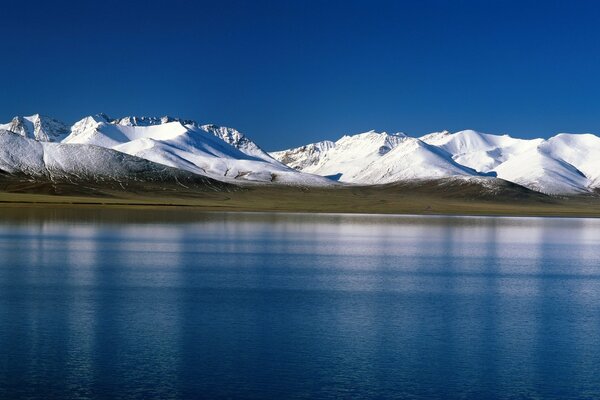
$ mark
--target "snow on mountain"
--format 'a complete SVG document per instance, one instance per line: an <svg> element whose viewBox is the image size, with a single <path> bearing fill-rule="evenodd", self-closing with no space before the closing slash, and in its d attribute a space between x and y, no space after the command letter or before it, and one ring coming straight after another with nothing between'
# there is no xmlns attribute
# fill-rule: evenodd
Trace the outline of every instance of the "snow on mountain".
<svg viewBox="0 0 600 400"><path fill-rule="evenodd" d="M154 163L147 160L102 147L80 144L68 144L49 142L44 142L27 138L10 131L0 130L0 173L56 181L99 182L118 182L125 183L131 181L158 182L190 182L203 184L205 188L226 188L222 183L205 177Z"/></svg>
<svg viewBox="0 0 600 400"><path fill-rule="evenodd" d="M145 117L129 116L117 119L112 119L103 114L98 115L105 119L107 123L125 126L132 126L143 127L159 125L175 122L179 122L185 126L192 126L203 130L214 135L244 153L253 157L257 157L269 162L273 162L273 158L256 144L243 134L235 129L211 124L201 125L192 120L187 120L168 116L158 117Z"/></svg>
<svg viewBox="0 0 600 400"><path fill-rule="evenodd" d="M201 125L192 120L188 120L166 116L160 117L145 117L129 116L117 119L113 119L104 114L97 114L97 115L84 118L73 126L71 130L76 133L80 133L94 127L99 123L133 127L146 127L166 124L174 122L178 122L185 126L201 129L219 138L248 155L259 158L271 163L275 160L270 156L255 143L243 134L235 129L227 127L223 127L212 124Z"/></svg>
<svg viewBox="0 0 600 400"><path fill-rule="evenodd" d="M471 130L465 130L454 133L450 133L446 131L426 135L420 138L425 142L440 148L451 154L454 161L483 173L488 173L511 157L530 150L538 145L543 139L526 140L513 138L507 135L494 135L482 133Z"/></svg>
<svg viewBox="0 0 600 400"><path fill-rule="evenodd" d="M103 123L107 124L110 123L110 119L106 115L102 114L98 114L93 116L88 116L76 122L75 124L71 126L70 133L63 141L69 138L71 138L79 135L90 130L94 130L99 124Z"/></svg>
<svg viewBox="0 0 600 400"><path fill-rule="evenodd" d="M270 153L277 159L304 172L308 172L326 176L335 177L343 182L367 184L387 183L404 180L419 179L433 179L448 176L476 175L475 171L455 163L448 154L415 138L409 137L401 133L394 134L380 133L370 131L361 134L346 136L335 142L322 142L285 151Z"/></svg>
<svg viewBox="0 0 600 400"><path fill-rule="evenodd" d="M218 135L203 129L195 124L186 124L185 121L171 120L153 121L147 118L140 126L132 119L111 120L102 115L85 118L74 125L70 136L65 139L63 143L76 144L90 144L112 149L165 165L209 176L222 181L239 181L272 182L291 184L320 185L333 184L329 179L296 171L278 162L267 155L265 159L247 154L222 140ZM261 150L257 148L244 147L247 151Z"/></svg>
<svg viewBox="0 0 600 400"><path fill-rule="evenodd" d="M579 137L584 135L559 135L547 140L539 139L526 140L513 138L507 135L492 135L469 130L453 133L441 132L423 136L421 139L448 152L456 162L474 169L481 173L493 173L498 177L544 193L553 194L574 194L587 192L592 180L600 176L597 167L600 163L594 160L592 154L600 155L600 139L595 136ZM586 170L590 176L583 174L579 166Z"/></svg>
<svg viewBox="0 0 600 400"><path fill-rule="evenodd" d="M335 143L331 141L322 141L319 142L287 150L268 153L275 159L290 167L301 171L314 165L319 163L323 155L329 150L335 147Z"/></svg>
<svg viewBox="0 0 600 400"><path fill-rule="evenodd" d="M69 133L69 127L63 123L54 119L37 114L29 116L16 116L8 123L4 124L0 124L0 130L6 130L20 135L27 138L43 141L58 142L65 138Z"/></svg>
<svg viewBox="0 0 600 400"><path fill-rule="evenodd" d="M129 116L117 119L111 119L104 114L99 115L103 117L109 122L115 124L126 126L150 126L163 124L173 122L180 122L184 125L196 124L193 120L184 120L168 116L158 117L147 117Z"/></svg>
<svg viewBox="0 0 600 400"><path fill-rule="evenodd" d="M512 157L494 169L498 177L546 194L579 194L588 192L589 181L584 174L575 167L563 160L552 158L550 155L539 148L534 148L528 151Z"/></svg>
<svg viewBox="0 0 600 400"><path fill-rule="evenodd" d="M450 177L465 177L479 175L472 169L457 163L445 152L418 139L406 137L392 149L381 157L365 167L352 178L352 182L367 184L380 184L411 180L417 180L436 179Z"/></svg>
<svg viewBox="0 0 600 400"><path fill-rule="evenodd" d="M590 134L560 134L548 139L523 140L504 135L492 135L469 130L452 133L445 131L432 133L419 138L409 137L401 133L390 134L371 131L343 137L335 142L324 141L269 154L236 129L209 124L201 125L193 121L170 117L140 117L132 116L114 119L102 114L84 118L70 127L54 119L37 114L30 116L16 117L8 123L0 125L0 171L46 176L54 175L116 177L130 173L139 174L140 159L149 164L143 166L153 171L170 167L169 174L176 169L228 182L270 182L321 186L334 184L328 177L345 183L374 184L445 178L489 179L494 176L547 194L578 194L600 189L600 137ZM123 169L112 163L126 163Z"/></svg>
<svg viewBox="0 0 600 400"><path fill-rule="evenodd" d="M212 134L217 137L248 155L262 159L271 163L275 160L270 155L263 150L255 143L249 139L242 133L232 128L218 126L213 124L201 125L200 129Z"/></svg>
<svg viewBox="0 0 600 400"><path fill-rule="evenodd" d="M595 188L600 187L600 137L590 134L571 134L561 133L545 141L539 145L540 150L552 157L556 159L563 160L576 168L587 177L590 182L588 187Z"/></svg>
<svg viewBox="0 0 600 400"><path fill-rule="evenodd" d="M363 133L351 136L346 135L334 143L328 142L323 142L286 151L270 153L281 162L292 160L295 167L301 171L331 177L343 182L354 182L356 176L360 174L367 165L382 157L407 137L402 133L395 134L379 133L373 131Z"/></svg>
<svg viewBox="0 0 600 400"><path fill-rule="evenodd" d="M273 157L286 164L301 171L336 177L343 182L371 184L451 177L486 177L495 176L547 194L573 194L588 193L591 189L600 188L600 138L594 135L577 135L561 134L547 140L541 139L528 140L513 138L507 135L492 135L469 130L452 133L445 131L428 134L417 139L401 135L380 134L373 131L351 136L346 136L336 142L322 142L282 151L270 153Z"/></svg>

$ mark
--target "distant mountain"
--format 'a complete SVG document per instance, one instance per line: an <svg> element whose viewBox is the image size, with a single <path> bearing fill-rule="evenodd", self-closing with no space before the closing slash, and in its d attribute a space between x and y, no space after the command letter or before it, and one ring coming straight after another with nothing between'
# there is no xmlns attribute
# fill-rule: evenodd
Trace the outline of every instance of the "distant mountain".
<svg viewBox="0 0 600 400"><path fill-rule="evenodd" d="M345 136L335 142L321 142L286 151L270 153L273 157L304 172L308 172L335 178L342 182L366 184L379 184L418 179L422 180L433 179L449 176L473 176L478 175L476 171L455 162L449 154L416 138L409 137L401 133L391 134L371 131L351 136Z"/></svg>
<svg viewBox="0 0 600 400"><path fill-rule="evenodd" d="M449 153L456 162L481 172L489 172L512 156L522 153L536 147L543 139L526 140L515 139L507 135L492 135L478 132L471 130L465 130L454 133L450 133L446 131L429 134L419 138L424 142L442 149Z"/></svg>
<svg viewBox="0 0 600 400"><path fill-rule="evenodd" d="M335 146L335 143L331 141L322 141L319 142L292 149L270 153L271 156L276 159L292 168L300 170L307 170L320 162L324 154Z"/></svg>
<svg viewBox="0 0 600 400"><path fill-rule="evenodd" d="M544 193L555 194L574 194L587 192L593 188L593 177L589 177L584 174L575 166L566 161L554 150L558 146L551 144L557 142L557 137L546 140L540 139L525 140L513 138L507 135L493 135L467 130L451 134L447 133L428 135L421 139L450 153L456 162L470 167L482 173L489 173L494 174L498 177ZM577 146L566 145L562 145L558 148L569 148L571 152L578 153L587 147L579 142Z"/></svg>
<svg viewBox="0 0 600 400"><path fill-rule="evenodd" d="M307 145L299 148L278 152L270 153L273 157L299 170L324 176L329 176L342 182L354 183L360 181L360 176L365 172L365 168L382 157L408 137L401 133L394 134L380 133L370 131L352 136L344 136L335 143L326 141Z"/></svg>
<svg viewBox="0 0 600 400"><path fill-rule="evenodd" d="M589 180L589 187L596 189L600 187L600 137L592 134L571 134L561 133L539 144L539 149L550 157L561 160L573 166Z"/></svg>
<svg viewBox="0 0 600 400"><path fill-rule="evenodd" d="M159 117L145 117L129 116L116 119L112 119L105 114L98 114L96 115L87 117L75 123L71 130L76 133L80 133L101 123L132 127L146 127L160 125L174 122L178 122L183 125L201 129L221 139L246 154L251 156L260 158L273 163L273 158L264 151L255 143L240 132L232 128L218 126L213 124L209 124L201 125L194 121L167 116Z"/></svg>
<svg viewBox="0 0 600 400"><path fill-rule="evenodd" d="M600 188L600 138L590 134L580 135L560 134L547 140L541 139L528 140L513 138L507 135L492 135L469 130L452 133L445 131L432 133L415 139L404 135L370 132L344 137L323 147L321 142L293 149L270 153L274 158L301 171L337 177L341 182L371 184L463 177L497 177L546 194L579 194L590 193Z"/></svg>
<svg viewBox="0 0 600 400"><path fill-rule="evenodd" d="M275 161L268 153L263 150L255 143L238 131L232 128L218 126L213 124L208 124L206 125L201 125L199 128L219 138L246 154L266 161L272 163Z"/></svg>
<svg viewBox="0 0 600 400"><path fill-rule="evenodd" d="M78 145L48 142L44 142L24 137L16 133L0 129L0 174L9 175L21 178L57 182L98 183L104 182L117 183L122 185L131 182L165 182L185 186L193 184L205 188L218 190L227 189L228 185L198 174L194 174L148 161L144 159L128 155L117 151L96 146L79 144Z"/></svg>
<svg viewBox="0 0 600 400"><path fill-rule="evenodd" d="M226 182L256 182L311 185L327 185L333 182L319 176L303 173L287 167L266 154L256 145L240 133L230 128L222 128L211 125L201 126L194 122L165 117L160 119L131 117L113 120L103 115L85 117L73 125L70 135L62 141L66 144L86 144L109 148L161 164L203 175Z"/></svg>
<svg viewBox="0 0 600 400"><path fill-rule="evenodd" d="M6 130L20 135L24 137L41 141L58 142L64 139L70 132L69 127L65 124L54 119L36 114L29 116L16 116L8 123L4 124L0 124L0 130Z"/></svg>
<svg viewBox="0 0 600 400"><path fill-rule="evenodd" d="M278 184L308 186L400 184L432 181L465 182L475 186L497 187L493 181L497 178L546 194L571 195L600 193L600 137L590 134L560 134L550 138L525 140L503 135L494 135L468 130L452 133L445 131L431 133L418 138L399 133L391 134L373 131L344 136L336 141L322 141L291 149L267 153L257 144L236 129L171 117L147 117L129 116L115 119L103 114L85 117L71 126L51 118L36 114L31 116L17 117L0 126L0 172L47 179L103 180L148 179L152 175L160 179L172 179L175 172L216 182Z"/></svg>

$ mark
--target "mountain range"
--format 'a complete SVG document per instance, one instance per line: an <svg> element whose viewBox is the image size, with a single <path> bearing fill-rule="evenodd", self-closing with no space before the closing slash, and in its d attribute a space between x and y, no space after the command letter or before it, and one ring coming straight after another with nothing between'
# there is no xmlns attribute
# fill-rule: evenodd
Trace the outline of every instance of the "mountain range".
<svg viewBox="0 0 600 400"><path fill-rule="evenodd" d="M522 139L467 130L452 133L444 131L413 138L402 133L368 132L344 136L336 141L324 141L290 149L268 153L242 133L232 128L169 117L128 117L113 119L104 114L85 117L71 126L51 118L38 115L19 116L0 126L0 173L30 179L63 180L73 182L108 181L125 183L129 181L171 181L185 186L190 183L203 184L216 190L237 185L260 184L275 184L313 187L359 185L377 185L433 181L470 182L488 186L507 181L544 194L559 195L593 194L600 190L600 137L592 134L559 134L548 139Z"/></svg>
<svg viewBox="0 0 600 400"><path fill-rule="evenodd" d="M415 180L497 178L518 184L532 190L547 194L565 194L570 195L592 193L600 189L600 137L590 134L559 134L548 139L533 139L529 140L514 138L507 135L492 135L469 130L452 133L446 131L432 133L416 138L400 133L393 134L370 132L344 137L335 142L325 141L287 150L270 153L274 158L300 171L334 177L341 182L360 184L382 184Z"/></svg>

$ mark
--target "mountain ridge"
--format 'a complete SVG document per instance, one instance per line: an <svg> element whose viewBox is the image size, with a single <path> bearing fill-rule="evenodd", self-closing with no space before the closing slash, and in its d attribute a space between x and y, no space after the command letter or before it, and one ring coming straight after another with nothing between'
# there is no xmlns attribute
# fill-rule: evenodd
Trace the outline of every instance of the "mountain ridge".
<svg viewBox="0 0 600 400"><path fill-rule="evenodd" d="M41 148L60 153L61 165L52 167L68 171L87 170L77 156L78 151L88 155L101 154L93 148L101 148L163 166L222 182L248 184L277 184L306 186L372 185L447 179L470 179L483 182L496 177L541 193L553 195L577 195L598 193L600 189L600 137L592 134L558 134L547 139L523 139L468 130L454 132L442 131L414 137L405 134L370 131L343 136L336 141L325 140L286 150L267 152L244 134L233 128L167 116L159 117L128 116L115 118L100 114L85 117L70 126L52 118L35 114L31 116L16 116L9 123L1 124L3 155L0 168L6 172L41 168L35 155L39 148L35 143L42 143ZM90 165L100 165L90 156L82 157ZM113 153L102 153L111 162L117 162ZM27 140L7 139L7 132ZM22 167L21 163L29 157L33 164Z"/></svg>
<svg viewBox="0 0 600 400"><path fill-rule="evenodd" d="M342 155L336 154L348 139L347 135L318 152L313 151L314 143L296 148L270 153L275 158L302 171L317 173L324 168L329 176L338 176L340 181L350 183L391 183L395 178L399 181L414 179L438 179L441 171L447 171L446 177L465 175L478 176L494 176L546 194L559 195L573 195L597 192L600 187L600 137L592 134L558 134L547 139L526 139L514 138L508 135L493 135L470 130L465 130L452 133L445 131L435 132L414 138L407 135L402 147L395 144L389 153L402 153L403 157L398 157L393 162L388 154L379 154L362 139L368 136L361 133L350 137L357 141L354 147L361 149L362 154L350 154L342 148ZM418 158L416 154L400 150L411 140L429 145L429 149L441 156L446 155L444 163L439 163L440 158L424 154ZM368 175L349 174L345 167L350 160L354 160L353 169L360 163L363 169L368 170ZM438 161L429 169L418 168L428 159ZM386 137L387 133L381 132L380 137ZM422 145L412 147L422 149ZM464 168L455 169L457 165Z"/></svg>

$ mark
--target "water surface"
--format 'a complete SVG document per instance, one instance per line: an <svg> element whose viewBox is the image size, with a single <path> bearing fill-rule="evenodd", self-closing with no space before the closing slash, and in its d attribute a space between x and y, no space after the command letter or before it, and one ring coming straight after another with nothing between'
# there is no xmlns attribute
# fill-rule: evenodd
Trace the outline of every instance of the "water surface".
<svg viewBox="0 0 600 400"><path fill-rule="evenodd" d="M0 214L0 398L99 398L180 399L201 398L596 398L600 393L600 220L585 219L254 214L134 211L3 210Z"/></svg>

